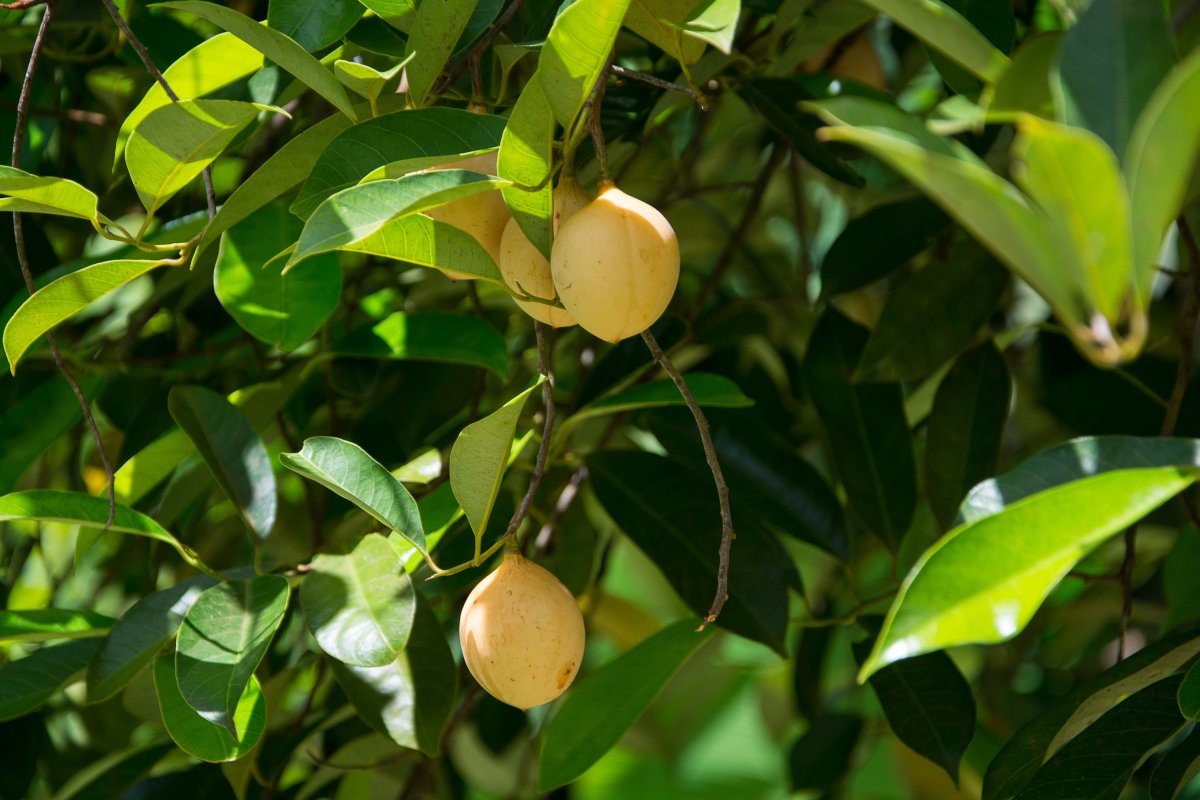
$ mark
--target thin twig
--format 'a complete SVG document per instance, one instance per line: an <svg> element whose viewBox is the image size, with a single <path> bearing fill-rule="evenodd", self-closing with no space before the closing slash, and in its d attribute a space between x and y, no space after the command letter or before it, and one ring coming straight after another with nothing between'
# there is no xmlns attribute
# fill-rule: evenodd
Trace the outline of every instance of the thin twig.
<svg viewBox="0 0 1200 800"><path fill-rule="evenodd" d="M534 321L538 360L538 369L545 379L542 385L542 397L545 417L542 437L537 453L533 470L527 490L509 523L503 538L510 543L506 549L519 550L516 533L524 520L528 515L543 477L553 431L555 412L553 396L553 374L544 323Z"/></svg>
<svg viewBox="0 0 1200 800"><path fill-rule="evenodd" d="M121 15L120 11L112 0L102 0L103 4L122 34L140 58L146 70L161 87L172 102L179 102L180 98L172 89L162 73L154 63L147 49L130 28ZM205 190L208 213L210 220L216 216L216 200L210 167L206 167L202 173Z"/></svg>
<svg viewBox="0 0 1200 800"><path fill-rule="evenodd" d="M464 58L459 60L450 71L444 74L431 94L431 98L435 98L441 95L455 83L472 58L478 59L487 48L512 20L524 4L525 0L512 0L482 38L473 46L471 50Z"/></svg>
<svg viewBox="0 0 1200 800"><path fill-rule="evenodd" d="M650 74L625 68L612 63L609 67L609 71L616 76L628 78L649 84L659 88L684 94L690 97L703 107L706 103L705 98L690 87L685 85L671 82Z"/></svg>
<svg viewBox="0 0 1200 800"><path fill-rule="evenodd" d="M728 597L728 576L731 544L736 535L734 531L729 501L729 494L712 439L708 421L680 372L663 351L651 331L647 330L640 334L656 362L670 376L691 412L701 439L706 459L717 491L722 529L720 547L716 595L701 628L716 620Z"/></svg>
<svg viewBox="0 0 1200 800"><path fill-rule="evenodd" d="M17 0L16 2L4 3L0 3L0 9L7 10L24 10L47 2L47 0Z"/></svg>
<svg viewBox="0 0 1200 800"><path fill-rule="evenodd" d="M586 111L587 117L586 124L593 140L597 161L599 181L602 185L609 181L609 174L606 147L603 137L601 121L603 99L607 86L607 75L612 66L615 55L615 49L609 56L605 69L601 71L594 88Z"/></svg>

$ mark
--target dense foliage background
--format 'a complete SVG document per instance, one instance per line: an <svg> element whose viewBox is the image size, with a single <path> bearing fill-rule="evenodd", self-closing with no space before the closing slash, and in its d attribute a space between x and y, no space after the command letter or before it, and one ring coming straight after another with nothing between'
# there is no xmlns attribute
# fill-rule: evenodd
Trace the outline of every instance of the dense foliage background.
<svg viewBox="0 0 1200 800"><path fill-rule="evenodd" d="M1178 798L1200 796L1200 667L1197 511L1200 415L1193 375L1199 268L1200 14L1195 0L574 0L293 0L116 4L124 34L103 2L60 0L0 11L0 141L19 137L12 169L1 168L2 236L0 282L7 373L0 389L0 797L759 798ZM529 239L550 251L550 190L567 157L591 190L601 169L587 127L595 113L616 184L663 211L678 234L684 267L672 308L651 328L705 409L733 504L730 597L715 626L694 632L718 588L718 500L692 416L639 337L608 345L573 327L547 331L547 359L486 250L464 232L419 213L497 186ZM520 534L524 549L578 595L589 629L584 669L564 699L525 714L489 698L460 665L457 615L528 488L546 423L538 372L551 372L556 413L544 478ZM405 173L499 147L499 176L407 177ZM155 83L145 61L163 70L174 99Z"/></svg>

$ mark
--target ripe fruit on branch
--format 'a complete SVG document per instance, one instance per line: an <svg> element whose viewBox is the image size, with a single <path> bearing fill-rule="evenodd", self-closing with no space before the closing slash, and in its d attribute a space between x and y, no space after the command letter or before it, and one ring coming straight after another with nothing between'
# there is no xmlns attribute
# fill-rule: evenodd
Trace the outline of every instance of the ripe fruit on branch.
<svg viewBox="0 0 1200 800"><path fill-rule="evenodd" d="M427 211L429 217L450 224L472 235L489 254L495 262L499 262L501 239L507 222L512 218L499 189L469 196ZM437 167L433 169L465 169L489 175L497 175L497 152L494 151ZM471 280L476 276L444 269L445 274L453 280Z"/></svg>
<svg viewBox="0 0 1200 800"><path fill-rule="evenodd" d="M582 659L585 637L582 616L572 594L552 573L514 552L506 554L500 566L477 585L466 601L460 619L460 641L465 662L471 673L487 692L503 702L524 710L553 700L569 686L577 673Z"/></svg>
<svg viewBox="0 0 1200 800"><path fill-rule="evenodd" d="M519 293L550 299L555 296L550 264L524 234L515 219L510 219L505 228L500 248L499 269L509 287ZM573 177L562 178L553 193L553 230L556 235L561 224L589 203L592 199ZM517 305L534 319L556 327L567 327L577 323L565 309L535 302L516 300Z"/></svg>
<svg viewBox="0 0 1200 800"><path fill-rule="evenodd" d="M563 223L550 254L553 283L564 306L581 327L600 338L614 343L642 332L655 322L666 309L677 285L680 266L679 246L674 231L664 216L654 207L623 192L605 181L597 198Z"/></svg>

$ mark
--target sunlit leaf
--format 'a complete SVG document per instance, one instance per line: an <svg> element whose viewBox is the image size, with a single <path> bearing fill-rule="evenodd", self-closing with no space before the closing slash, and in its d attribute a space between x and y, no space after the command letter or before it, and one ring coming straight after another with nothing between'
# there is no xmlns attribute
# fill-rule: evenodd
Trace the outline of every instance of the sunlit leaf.
<svg viewBox="0 0 1200 800"><path fill-rule="evenodd" d="M52 640L103 637L116 620L91 611L47 608L49 609L0 610L0 641L42 642Z"/></svg>
<svg viewBox="0 0 1200 800"><path fill-rule="evenodd" d="M413 105L423 105L471 17L477 0L443 0L443 2L417 4L416 17L411 21L406 57L412 56L406 71L409 97Z"/></svg>
<svg viewBox="0 0 1200 800"><path fill-rule="evenodd" d="M630 4L630 0L577 0L557 16L543 47L536 76L540 81L548 103L559 123L570 130L606 66L624 16Z"/></svg>
<svg viewBox="0 0 1200 800"><path fill-rule="evenodd" d="M506 374L509 361L504 337L492 326L480 318L448 314L395 312L377 323L354 330L332 343L332 353L341 356L371 358L425 360L482 367L501 377Z"/></svg>
<svg viewBox="0 0 1200 800"><path fill-rule="evenodd" d="M202 716L185 701L177 681L176 662L174 654L167 652L155 659L153 667L153 679L163 723L172 740L186 753L208 762L223 762L236 760L245 756L256 746L266 727L266 703L256 678L252 676L240 692L233 715L232 732Z"/></svg>

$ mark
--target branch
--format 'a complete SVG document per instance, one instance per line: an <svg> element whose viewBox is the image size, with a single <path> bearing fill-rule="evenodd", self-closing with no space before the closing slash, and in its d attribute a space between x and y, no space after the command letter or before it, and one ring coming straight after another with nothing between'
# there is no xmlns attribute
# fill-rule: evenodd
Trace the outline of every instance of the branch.
<svg viewBox="0 0 1200 800"><path fill-rule="evenodd" d="M688 86L665 80L650 74L625 68L615 64L610 64L609 71L614 75L639 81L663 89L688 95L704 110L707 105L707 100L700 94Z"/></svg>
<svg viewBox="0 0 1200 800"><path fill-rule="evenodd" d="M535 321L534 326L537 345L539 372L546 378L542 385L542 395L545 417L542 437L539 446L532 475L526 492L509 523L503 538L509 542L507 549L519 549L516 533L529 513L544 474L554 424L555 408L553 398L553 376L545 333L545 324Z"/></svg>
<svg viewBox="0 0 1200 800"><path fill-rule="evenodd" d="M473 58L478 60L486 49L512 20L524 4L525 0L512 0L483 37L474 45L469 53L455 65L451 71L443 75L434 89L431 93L431 98L435 98L441 95L455 83L463 70Z"/></svg>
<svg viewBox="0 0 1200 800"><path fill-rule="evenodd" d="M728 488L724 479L711 436L709 423L682 375L662 350L652 333L647 329L641 335L654 359L671 378L692 414L701 439L706 459L711 472L718 496L722 529L719 556L717 591L709 611L700 627L702 629L716 620L728 598L728 575L731 544L736 535L733 528Z"/></svg>

